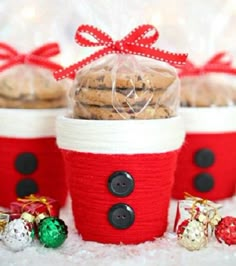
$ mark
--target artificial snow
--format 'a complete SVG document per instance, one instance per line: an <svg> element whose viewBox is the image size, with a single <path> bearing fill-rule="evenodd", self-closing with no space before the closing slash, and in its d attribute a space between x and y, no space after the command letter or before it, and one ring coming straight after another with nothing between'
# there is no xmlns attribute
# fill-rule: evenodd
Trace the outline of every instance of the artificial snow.
<svg viewBox="0 0 236 266"><path fill-rule="evenodd" d="M171 202L169 213L169 225L168 230L163 237L152 242L148 242L137 245L108 245L84 241L77 233L73 223L70 200L61 211L61 217L67 224L69 228L69 233L68 238L60 248L56 249L43 248L36 240L31 247L26 248L24 251L16 252L11 251L0 242L0 266L82 266L86 265L105 266L137 266L141 265L156 266L236 266L236 246L229 246L218 243L213 237L210 241L207 247L199 251L189 251L180 246L177 242L175 233L172 232L176 208L176 201ZM220 212L224 216L229 215L236 216L236 197L218 202L224 205Z"/></svg>

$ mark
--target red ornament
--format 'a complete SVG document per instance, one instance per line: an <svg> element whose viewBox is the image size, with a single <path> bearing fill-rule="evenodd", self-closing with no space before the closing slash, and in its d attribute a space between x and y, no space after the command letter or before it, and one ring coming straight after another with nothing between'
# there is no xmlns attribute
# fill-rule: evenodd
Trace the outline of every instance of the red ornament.
<svg viewBox="0 0 236 266"><path fill-rule="evenodd" d="M236 217L227 216L227 217L222 218L222 219L216 227L215 231L215 235L217 239L221 244L222 242L222 241L229 245L231 245L236 244Z"/></svg>

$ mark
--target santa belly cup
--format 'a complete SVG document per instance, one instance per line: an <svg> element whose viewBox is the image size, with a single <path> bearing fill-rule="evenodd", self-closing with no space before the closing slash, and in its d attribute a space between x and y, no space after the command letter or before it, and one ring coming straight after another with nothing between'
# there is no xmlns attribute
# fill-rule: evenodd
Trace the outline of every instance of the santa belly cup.
<svg viewBox="0 0 236 266"><path fill-rule="evenodd" d="M175 177L175 182L172 194L174 198L182 199L185 191L193 195L211 200L218 200L233 196L235 194L236 176L236 166L235 162L236 154L236 107L195 107L181 108L180 113L184 120L186 129L186 137L185 142L180 152Z"/></svg>
<svg viewBox="0 0 236 266"><path fill-rule="evenodd" d="M66 196L66 186L64 176L63 160L59 150L56 145L55 134L55 117L65 112L64 107L67 105L66 86L68 82L58 83L53 78L52 72L60 68L60 65L50 60L50 57L59 54L60 51L58 43L48 43L41 46L28 53L22 54L9 44L0 42L0 48L3 62L0 66L0 184L0 206L8 207L11 202L16 200L17 197L23 197L31 194L38 193L57 199L62 206L65 202Z"/></svg>
<svg viewBox="0 0 236 266"><path fill-rule="evenodd" d="M61 206L65 203L67 192L64 174L63 160L60 151L56 145L55 134L55 117L64 113L63 109L33 110L11 109L0 109L0 177L1 183L0 192L0 205L6 207L18 197L23 197L35 193L46 195L58 200Z"/></svg>
<svg viewBox="0 0 236 266"><path fill-rule="evenodd" d="M231 57L225 52L216 54L203 65L199 67L195 66L192 62L188 61L180 73L181 79L181 104L186 107L181 108L181 114L185 122L186 130L186 137L185 142L179 156L173 191L173 197L181 200L184 196L184 191L199 197L211 200L218 200L233 196L235 194L236 178L236 165L234 161L236 156L236 76L236 70L232 66L232 62Z"/></svg>
<svg viewBox="0 0 236 266"><path fill-rule="evenodd" d="M87 58L67 68L60 70L54 74L57 79L61 79L76 73L73 87L70 89L71 108L70 116L57 118L57 142L62 151L72 201L72 205L76 228L84 240L118 244L135 244L156 238L163 235L167 227L168 209L178 153L184 138L184 131L182 121L176 114L179 101L179 81L175 69L168 64L160 61L174 60L180 64L185 61L186 55L173 54L168 52L160 52L150 47L158 37L158 31L151 25L142 25L136 28L122 40L113 43L111 37L94 26L86 25L81 25L76 32L76 42L84 46L94 45L83 33L90 34L99 44L107 47L93 54ZM108 55L112 53L120 53L119 49L123 49L122 55ZM150 55L156 60L144 58ZM129 54L136 54L144 56L135 56ZM145 42L145 49L141 48ZM123 45L130 48L124 49Z"/></svg>
<svg viewBox="0 0 236 266"><path fill-rule="evenodd" d="M183 125L179 117L154 120L133 120L105 121L73 119L66 117L60 117L57 121L57 142L63 154L72 201L72 205L76 226L83 239L105 243L117 243L134 244L148 240L152 240L166 232L168 209L178 153L184 138Z"/></svg>

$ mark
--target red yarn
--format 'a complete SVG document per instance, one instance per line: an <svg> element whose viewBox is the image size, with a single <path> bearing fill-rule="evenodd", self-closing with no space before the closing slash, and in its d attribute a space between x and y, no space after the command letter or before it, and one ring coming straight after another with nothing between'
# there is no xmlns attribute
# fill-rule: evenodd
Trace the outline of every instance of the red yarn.
<svg viewBox="0 0 236 266"><path fill-rule="evenodd" d="M231 133L209 134L187 134L185 142L179 155L176 173L175 176L175 182L172 194L174 198L180 199L184 199L184 192L187 192L195 196L206 198L210 200L215 200L222 199L233 196L235 192L236 178L236 165L235 161L236 155L236 132ZM207 168L201 168L194 163L194 156L195 152L203 148L207 148L213 150L215 157L215 161L213 165ZM214 179L214 186L209 192L201 192L196 189L193 182L196 175L204 172L211 174Z"/></svg>
<svg viewBox="0 0 236 266"><path fill-rule="evenodd" d="M9 207L10 203L16 200L17 196L15 190L17 182L24 178L30 178L36 181L39 189L38 193L42 195L48 196L58 200L61 205L64 205L67 193L64 175L63 160L60 152L56 145L55 138L51 137L46 138L26 139L21 139L0 137L0 206ZM14 165L15 160L18 154L23 152L29 152L36 155L38 163L38 167L34 173L27 175L20 174L15 168Z"/></svg>
<svg viewBox="0 0 236 266"><path fill-rule="evenodd" d="M65 162L67 176L69 180L69 186L72 199L72 204L76 227L85 240L95 241L105 243L113 243L136 244L144 241L151 240L162 235L165 231L167 226L167 221L168 209L176 164L178 151L176 151L160 154L114 155L84 153L62 150ZM128 197L117 197L109 192L107 184L110 175L114 172L119 170L128 172L133 176L135 184L134 190ZM116 203L124 203L130 205L133 209L135 213L135 221L128 229L116 229L108 222L108 211Z"/></svg>

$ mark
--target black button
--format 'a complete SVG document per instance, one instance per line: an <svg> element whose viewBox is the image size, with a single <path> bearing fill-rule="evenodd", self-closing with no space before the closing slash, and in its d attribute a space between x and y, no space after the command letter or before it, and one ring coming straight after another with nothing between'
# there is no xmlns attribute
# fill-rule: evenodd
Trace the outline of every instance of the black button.
<svg viewBox="0 0 236 266"><path fill-rule="evenodd" d="M38 187L36 182L32 179L28 178L24 178L17 183L16 188L16 193L18 197L23 197L27 196L31 194L34 194L38 192Z"/></svg>
<svg viewBox="0 0 236 266"><path fill-rule="evenodd" d="M194 181L194 185L197 190L201 192L207 192L211 190L214 186L214 179L210 174L206 173L201 173L195 177Z"/></svg>
<svg viewBox="0 0 236 266"><path fill-rule="evenodd" d="M15 161L15 167L18 172L22 174L32 174L37 168L38 163L37 159L35 155L31 153L26 152L18 155Z"/></svg>
<svg viewBox="0 0 236 266"><path fill-rule="evenodd" d="M197 151L194 156L194 160L197 166L204 168L206 168L214 164L215 158L214 153L209 149L204 148Z"/></svg>
<svg viewBox="0 0 236 266"><path fill-rule="evenodd" d="M125 229L129 227L133 224L135 216L134 213L133 209L128 205L127 204L119 203L120 204L113 205L109 211L108 216L109 221L113 227L117 228L118 229Z"/></svg>
<svg viewBox="0 0 236 266"><path fill-rule="evenodd" d="M109 178L108 183L108 187L111 193L117 196L122 197L128 196L133 190L134 188L134 181L132 177L129 173L122 171L116 171L118 172L114 172Z"/></svg>

